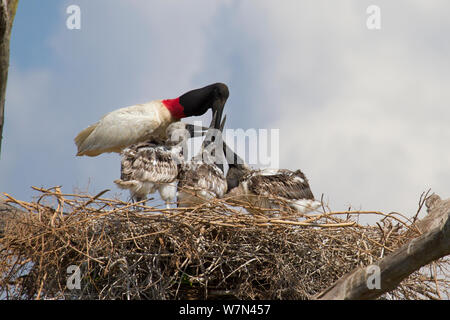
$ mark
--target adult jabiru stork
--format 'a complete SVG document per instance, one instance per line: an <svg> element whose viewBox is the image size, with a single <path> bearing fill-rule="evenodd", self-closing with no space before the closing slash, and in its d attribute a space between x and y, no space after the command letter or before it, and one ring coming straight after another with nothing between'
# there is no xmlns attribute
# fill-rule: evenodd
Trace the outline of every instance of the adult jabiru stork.
<svg viewBox="0 0 450 320"><path fill-rule="evenodd" d="M78 149L76 156L96 156L103 153L112 152L120 153L124 148L137 143L147 141L153 138L167 140L166 131L168 125L181 119L186 117L203 115L210 109L212 110L213 118L216 114L216 126L219 127L224 106L229 96L229 91L227 86L222 83L216 83L204 87L187 92L179 97L174 99L156 100L145 103L122 108L111 112L102 117L99 121L83 130L74 139L76 145Z"/></svg>

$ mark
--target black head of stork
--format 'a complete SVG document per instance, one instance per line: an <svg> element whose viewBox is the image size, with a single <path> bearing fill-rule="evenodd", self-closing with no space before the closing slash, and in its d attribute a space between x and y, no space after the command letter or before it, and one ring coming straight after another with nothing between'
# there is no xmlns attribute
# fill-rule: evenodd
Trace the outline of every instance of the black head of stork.
<svg viewBox="0 0 450 320"><path fill-rule="evenodd" d="M179 97L179 102L183 108L183 112L187 117L192 116L199 116L205 114L209 108L212 110L213 118L215 118L214 128L219 128L225 103L229 96L229 91L227 85L220 83L215 83L198 89L192 90Z"/></svg>

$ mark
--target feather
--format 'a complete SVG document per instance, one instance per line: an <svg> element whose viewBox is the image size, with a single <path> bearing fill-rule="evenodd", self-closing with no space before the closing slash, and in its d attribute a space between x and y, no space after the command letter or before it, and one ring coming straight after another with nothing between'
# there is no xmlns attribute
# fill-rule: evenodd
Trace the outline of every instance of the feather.
<svg viewBox="0 0 450 320"><path fill-rule="evenodd" d="M301 170L293 171L285 169L273 169L253 170L245 165L232 165L227 174L227 179L228 183L231 187L227 194L227 197L231 203L239 205L243 202L249 203L256 207L270 209L279 209L282 201L298 212L305 213L314 210L322 204L315 200L310 188L308 180ZM259 212L249 209L250 212L259 213Z"/></svg>
<svg viewBox="0 0 450 320"><path fill-rule="evenodd" d="M216 165L203 162L191 161L186 163L181 166L178 177L179 180L178 185L178 202L180 207L187 207L204 202L204 200L209 200L213 198L221 198L226 193L227 185L225 177L220 169Z"/></svg>
<svg viewBox="0 0 450 320"><path fill-rule="evenodd" d="M94 124L83 130L76 136L75 141L78 149L77 156L87 155L88 156L96 156L102 153L109 152L120 152L128 146L141 142L146 141L154 137L159 138L165 138L165 131L168 125L176 120L164 106L160 100L156 100L145 104L141 104L127 107L116 110L105 115L101 120Z"/></svg>
<svg viewBox="0 0 450 320"><path fill-rule="evenodd" d="M135 144L127 148L122 151L121 172L121 178L114 181L120 188L129 190L133 199L140 198L146 199L148 193L149 194L159 191L162 198L166 203L174 201L176 196L176 181L178 173L178 167L181 161L181 148L167 146L160 140L155 139L148 142Z"/></svg>
<svg viewBox="0 0 450 320"><path fill-rule="evenodd" d="M250 192L258 195L269 196L271 195L281 197L288 199L315 199L310 189L308 181L303 173L299 170L294 172L285 169L281 169L276 172L269 173L259 171L253 172L247 177L243 178L248 181L248 188Z"/></svg>
<svg viewBox="0 0 450 320"><path fill-rule="evenodd" d="M178 177L179 181L179 188L190 188L194 190L203 190L201 189L209 190L215 194L219 197L222 197L226 191L226 182L225 178L223 174L217 166L213 164L209 164L202 162L190 162L192 163L183 164Z"/></svg>
<svg viewBox="0 0 450 320"><path fill-rule="evenodd" d="M190 161L183 163L180 168L178 178L178 207L188 207L197 205L214 198L221 198L227 192L227 182L223 172L223 168L222 163L216 163L219 156L215 154L215 148L221 140L221 136L215 136L215 130L208 130L205 138L203 142L199 153ZM218 129L221 135L226 121L226 114L218 127L213 127L217 119L217 114L214 114L209 129L213 128Z"/></svg>
<svg viewBox="0 0 450 320"><path fill-rule="evenodd" d="M171 152L171 150L164 146L161 146L152 142L146 142L137 144L125 149L122 154L121 177L122 180L136 180L159 183L165 183L172 182L176 179L178 172L178 165L180 161L179 156Z"/></svg>

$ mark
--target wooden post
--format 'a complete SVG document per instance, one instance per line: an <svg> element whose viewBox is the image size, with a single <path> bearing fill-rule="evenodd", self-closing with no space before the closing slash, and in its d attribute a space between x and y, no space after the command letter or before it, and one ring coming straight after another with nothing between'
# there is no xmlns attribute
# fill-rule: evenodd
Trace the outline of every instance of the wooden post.
<svg viewBox="0 0 450 320"><path fill-rule="evenodd" d="M8 75L10 49L10 39L13 22L17 8L18 4L18 0L0 0L0 156L1 154L1 147L3 135L4 116L4 112L6 92L6 87Z"/></svg>
<svg viewBox="0 0 450 320"><path fill-rule="evenodd" d="M373 275L364 268L358 268L346 275L342 277L331 286L324 291L314 297L315 299L336 300L375 299L385 293L397 287L401 281L415 271L435 260L450 254L450 199L443 201L436 195L432 195L426 202L428 209L428 216L417 223L422 235L414 239L380 261L375 264L375 268L379 270L380 289L372 288L368 284L368 278Z"/></svg>

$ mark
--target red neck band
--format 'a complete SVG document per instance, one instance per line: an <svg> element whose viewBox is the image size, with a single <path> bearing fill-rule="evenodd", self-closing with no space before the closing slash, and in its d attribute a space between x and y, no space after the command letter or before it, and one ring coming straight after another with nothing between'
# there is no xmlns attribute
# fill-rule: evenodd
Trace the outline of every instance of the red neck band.
<svg viewBox="0 0 450 320"><path fill-rule="evenodd" d="M177 99L170 99L162 100L162 102L169 111L173 117L178 119L186 117L186 116L184 113L184 108L179 102L179 98L175 98Z"/></svg>

